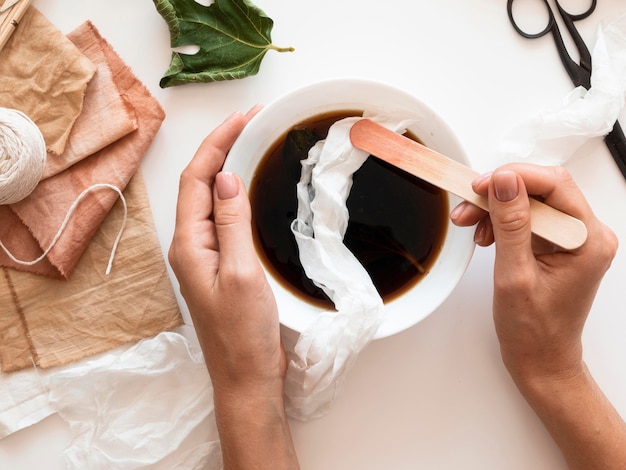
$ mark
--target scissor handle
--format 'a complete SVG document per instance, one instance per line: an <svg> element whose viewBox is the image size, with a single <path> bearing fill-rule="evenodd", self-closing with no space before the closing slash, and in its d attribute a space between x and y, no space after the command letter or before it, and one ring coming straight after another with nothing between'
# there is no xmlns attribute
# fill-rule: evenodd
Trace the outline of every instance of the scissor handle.
<svg viewBox="0 0 626 470"><path fill-rule="evenodd" d="M507 0L507 11L509 19L512 25L517 32L517 33L526 38L530 39L534 39L539 38L545 35L552 30L556 22L554 15L547 1L548 0L543 0L548 12L548 23L544 29L537 33L528 33L521 28L517 23L514 16L513 11L513 4L514 0Z"/></svg>
<svg viewBox="0 0 626 470"><path fill-rule="evenodd" d="M555 17L547 0L543 0L543 2L546 7L548 14L548 22L545 28L539 32L535 33L529 33L523 30L516 22L513 12L513 4L514 0L507 0L507 11L510 22L516 31L522 36L529 39L534 39L539 38L547 34L557 27ZM569 20L572 22L584 19L591 15L594 11L597 5L597 0L591 0L591 4L587 10L579 14L574 14L567 12L556 0L555 2L559 12L566 22Z"/></svg>
<svg viewBox="0 0 626 470"><path fill-rule="evenodd" d="M591 0L591 4L585 12L578 14L571 14L564 10L557 0L555 3L566 27L579 53L579 63L574 62L568 52L562 37L552 9L547 0L542 0L548 11L548 24L541 32L532 34L525 32L515 21L513 13L513 0L507 0L507 12L512 25L519 34L526 38L533 39L546 35L549 31L552 35L561 61L572 81L577 86L582 86L587 89L590 87L591 67L591 55L582 38L575 27L574 22L588 17L595 9L597 4L597 0Z"/></svg>
<svg viewBox="0 0 626 470"><path fill-rule="evenodd" d="M582 20L588 17L594 12L597 5L597 0L591 0L591 4L587 10L579 14L573 14L568 12L562 7L558 1L555 2L562 16L567 16L573 21L577 21Z"/></svg>

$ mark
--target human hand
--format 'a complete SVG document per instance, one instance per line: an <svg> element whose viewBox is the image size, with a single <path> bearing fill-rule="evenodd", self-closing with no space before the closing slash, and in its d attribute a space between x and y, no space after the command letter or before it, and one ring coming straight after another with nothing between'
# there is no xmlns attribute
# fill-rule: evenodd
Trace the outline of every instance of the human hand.
<svg viewBox="0 0 626 470"><path fill-rule="evenodd" d="M229 150L247 123L260 108L256 107L245 115L234 113L204 140L193 158L181 175L174 236L169 252L169 261L179 281L181 292L188 306L213 384L215 411L225 468L296 469L298 464L285 412L283 399L286 358L281 342L276 302L254 249L251 228L251 209L243 183L238 176L220 171Z"/></svg>
<svg viewBox="0 0 626 470"><path fill-rule="evenodd" d="M527 381L567 377L581 372L583 367L581 337L583 328L600 282L616 253L617 239L613 232L595 217L588 203L567 172L561 167L544 167L527 164L510 164L474 181L473 190L489 199L490 215L468 203L461 203L450 215L456 225L467 226L478 223L475 238L477 244L487 246L495 241L494 292L493 315L504 363L520 387ZM587 227L588 238L584 245L574 251L563 252L531 235L530 226L529 201L527 194L538 196L547 204L582 220Z"/></svg>
<svg viewBox="0 0 626 470"><path fill-rule="evenodd" d="M238 176L220 171L228 151L246 124L258 109L254 108L246 115L235 113L205 139L181 176L175 232L169 254L169 260L180 283L181 292L189 308L215 388L228 387L243 388L271 385L282 394L282 382L285 370L285 360L280 338L276 303L254 250L251 231L251 211L244 185Z"/></svg>

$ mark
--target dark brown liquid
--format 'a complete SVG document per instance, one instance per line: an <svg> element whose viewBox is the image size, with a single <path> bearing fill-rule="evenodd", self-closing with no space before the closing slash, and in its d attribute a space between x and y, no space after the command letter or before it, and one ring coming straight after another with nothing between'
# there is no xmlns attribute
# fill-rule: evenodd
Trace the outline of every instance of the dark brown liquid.
<svg viewBox="0 0 626 470"><path fill-rule="evenodd" d="M405 172L371 156L353 176L353 185L346 204L349 212L349 223L343 242L365 267L383 300L387 302L406 291L428 272L438 255L447 229L448 201L445 192ZM265 265L284 286L303 299L327 308L333 305L325 294L308 279L300 263L297 246L290 227L297 214L296 185L300 179L301 167L300 160L306 158L310 147L318 140L325 138L329 128L335 121L348 116L360 115L360 112L345 111L317 117L297 125L264 156L252 181L250 192L255 243Z"/></svg>

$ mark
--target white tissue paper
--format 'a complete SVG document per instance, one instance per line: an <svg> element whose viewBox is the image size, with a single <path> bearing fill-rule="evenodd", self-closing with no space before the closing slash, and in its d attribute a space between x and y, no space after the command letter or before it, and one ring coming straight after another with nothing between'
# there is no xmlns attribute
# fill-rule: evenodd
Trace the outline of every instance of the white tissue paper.
<svg viewBox="0 0 626 470"><path fill-rule="evenodd" d="M563 106L558 109L542 113L512 129L502 142L499 150L496 165L511 161L524 161L547 165L562 165L584 144L591 138L603 136L611 131L623 108L626 95L626 14L606 27L599 28L596 43L592 52L592 65L591 86L589 90L579 87L573 90L566 98Z"/></svg>
<svg viewBox="0 0 626 470"><path fill-rule="evenodd" d="M308 277L329 296L338 311L322 312L316 319L299 337L292 351L287 350L289 361L285 388L286 410L289 416L302 420L312 419L327 413L330 404L340 389L346 374L362 349L371 341L383 318L383 303L366 270L342 242L347 227L349 215L345 204L352 185L352 175L367 160L368 154L353 147L349 137L350 128L360 117L342 119L331 126L327 138L319 142L309 151L308 158L302 162L301 179L297 186L298 208L297 218L291 225L299 250L300 260ZM396 132L403 133L412 121L381 115L370 115L369 118Z"/></svg>
<svg viewBox="0 0 626 470"><path fill-rule="evenodd" d="M1 422L0 430L13 432L56 412L69 424L70 442L64 453L66 469L136 469L169 470L173 468L187 470L204 469L219 470L223 468L220 446L214 416L212 386L195 334L191 328L184 327L175 332L168 332L87 360L83 360L68 366L34 372L3 375L0 384L3 391L12 391L8 400L6 396L0 397ZM32 389L20 391L18 383L29 383ZM28 405L21 407L9 407L11 403L19 404L22 397ZM14 415L5 415L5 409L14 411Z"/></svg>

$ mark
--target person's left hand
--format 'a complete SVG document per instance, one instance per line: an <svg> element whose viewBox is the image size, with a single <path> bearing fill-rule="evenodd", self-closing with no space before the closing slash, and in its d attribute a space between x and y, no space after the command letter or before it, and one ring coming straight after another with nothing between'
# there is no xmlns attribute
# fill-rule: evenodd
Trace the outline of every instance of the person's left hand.
<svg viewBox="0 0 626 470"><path fill-rule="evenodd" d="M252 237L250 204L242 181L237 175L220 171L226 155L244 127L260 108L255 106L248 114L234 113L206 138L181 176L174 237L169 252L169 261L179 281L181 292L188 306L212 381L215 413L225 468L298 469L298 464L284 408L284 383L286 371L286 357L281 341L276 301L256 254Z"/></svg>
<svg viewBox="0 0 626 470"><path fill-rule="evenodd" d="M181 292L189 308L216 391L225 386L229 392L262 388L271 387L272 392L282 395L286 361L281 343L276 303L254 249L251 231L251 211L244 185L237 175L220 171L228 151L244 127L259 108L253 108L248 114L234 113L206 138L181 176L175 231L169 254L169 261L180 283Z"/></svg>

